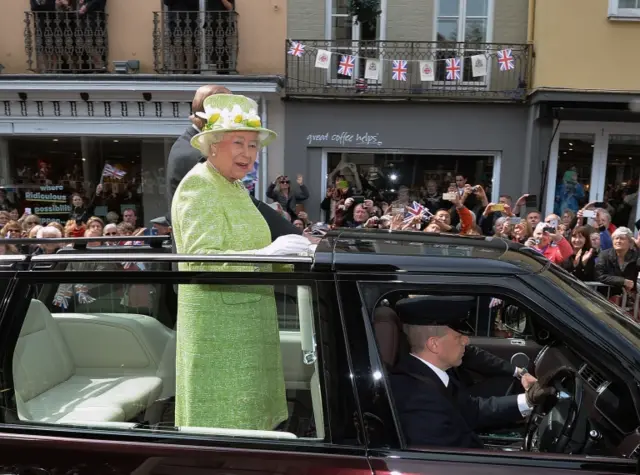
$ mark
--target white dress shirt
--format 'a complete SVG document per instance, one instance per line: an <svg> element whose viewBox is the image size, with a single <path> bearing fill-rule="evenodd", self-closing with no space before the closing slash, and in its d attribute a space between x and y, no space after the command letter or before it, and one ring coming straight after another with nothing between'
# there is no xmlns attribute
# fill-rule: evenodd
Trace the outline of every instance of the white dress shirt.
<svg viewBox="0 0 640 475"><path fill-rule="evenodd" d="M410 355L414 357L429 367L439 378L447 388L449 384L449 376L446 372L430 363L413 354ZM525 394L519 394L517 397L518 408L523 417L527 417L531 412L533 408L527 402Z"/></svg>

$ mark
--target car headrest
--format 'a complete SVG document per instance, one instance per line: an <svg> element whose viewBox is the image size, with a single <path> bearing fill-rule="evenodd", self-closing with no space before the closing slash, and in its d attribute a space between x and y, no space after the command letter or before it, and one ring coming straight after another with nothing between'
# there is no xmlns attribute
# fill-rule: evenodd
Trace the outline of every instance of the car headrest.
<svg viewBox="0 0 640 475"><path fill-rule="evenodd" d="M383 363L389 368L395 366L397 359L403 336L402 324L396 312L392 309L388 307L379 307L374 310L373 321L374 332L375 336Z"/></svg>

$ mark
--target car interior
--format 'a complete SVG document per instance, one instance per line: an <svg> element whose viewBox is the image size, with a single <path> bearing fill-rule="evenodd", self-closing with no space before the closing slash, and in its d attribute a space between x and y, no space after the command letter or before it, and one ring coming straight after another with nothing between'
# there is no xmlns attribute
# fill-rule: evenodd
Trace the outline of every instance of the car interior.
<svg viewBox="0 0 640 475"><path fill-rule="evenodd" d="M65 310L52 303L65 284L41 284L35 289L23 324L14 354L13 365L16 404L20 421L129 430L168 430L195 434L287 439L300 438L324 440L325 425L314 330L313 295L309 286L275 286L284 373L290 417L285 424L271 431L244 430L210 427L175 427L173 416L176 374L176 292L171 284L81 284L96 301L80 305L73 297ZM150 306L133 307L135 291L153 296Z"/></svg>
<svg viewBox="0 0 640 475"><path fill-rule="evenodd" d="M478 295L476 309L470 313L469 326L470 344L478 346L519 366L526 362L528 370L544 384L556 387L558 396L553 407L537 408L521 424L501 430L477 431L486 448L496 450L565 453L608 456L638 457L640 450L640 427L632 395L627 385L609 370L593 360L592 355L579 354L563 339L554 337L554 330L523 305L504 297L497 299ZM394 367L401 352L409 352L409 347L395 305L402 298L423 296L428 293L418 289L385 292L374 303L371 321L381 360L388 376L389 370ZM524 389L514 377L507 389L501 384L493 384L489 393L474 394L483 397L522 393ZM482 376L461 367L463 373L468 372L466 382L471 393L485 382ZM490 325L478 324L479 320Z"/></svg>

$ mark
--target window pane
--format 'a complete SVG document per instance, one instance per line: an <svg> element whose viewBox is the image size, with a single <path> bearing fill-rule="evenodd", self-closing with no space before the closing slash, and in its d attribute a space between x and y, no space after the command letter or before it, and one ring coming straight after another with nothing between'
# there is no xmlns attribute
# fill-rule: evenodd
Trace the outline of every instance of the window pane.
<svg viewBox="0 0 640 475"><path fill-rule="evenodd" d="M332 17L332 40L352 40L352 21L350 17L345 16L343 17Z"/></svg>
<svg viewBox="0 0 640 475"><path fill-rule="evenodd" d="M126 283L81 281L58 284L41 282L33 293L13 356L15 396L19 419L30 423L90 426L94 424L103 429L168 430L188 434L197 427L201 434L225 435L224 429L248 429L266 431L264 437L280 437L288 434L300 437L323 438L324 427L315 349L314 310L316 303L312 287L285 283L274 285L212 285L182 284L179 291L189 298L179 300L171 282L140 278ZM74 262L65 265L97 270L96 262ZM172 264L153 262L169 272ZM112 261L111 266L123 269L123 264ZM175 326L179 314L180 326ZM200 310L191 306L194 301Z"/></svg>
<svg viewBox="0 0 640 475"><path fill-rule="evenodd" d="M488 16L488 0L467 0L466 9L466 16Z"/></svg>
<svg viewBox="0 0 640 475"><path fill-rule="evenodd" d="M467 19L465 26L465 42L486 42L486 31L487 19Z"/></svg>
<svg viewBox="0 0 640 475"><path fill-rule="evenodd" d="M637 0L619 0L618 4L619 8L639 8L639 4L640 2Z"/></svg>
<svg viewBox="0 0 640 475"><path fill-rule="evenodd" d="M457 20L444 20L440 19L437 26L438 30L438 35L437 37L438 41L458 41L458 24Z"/></svg>
<svg viewBox="0 0 640 475"><path fill-rule="evenodd" d="M439 13L438 11L439 16L459 16L459 0L439 0Z"/></svg>
<svg viewBox="0 0 640 475"><path fill-rule="evenodd" d="M333 6L332 10L333 14L347 14L348 12L348 4L349 0L333 0Z"/></svg>

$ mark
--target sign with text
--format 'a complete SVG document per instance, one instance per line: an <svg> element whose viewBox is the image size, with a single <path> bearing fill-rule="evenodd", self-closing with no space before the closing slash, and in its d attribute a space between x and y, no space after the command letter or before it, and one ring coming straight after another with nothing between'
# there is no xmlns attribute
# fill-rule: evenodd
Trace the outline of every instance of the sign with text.
<svg viewBox="0 0 640 475"><path fill-rule="evenodd" d="M24 199L26 203L25 207L31 208L31 212L41 217L42 223L54 222L64 222L62 218L66 219L73 209L69 203L69 194L65 192L64 186L60 185L46 185L24 192Z"/></svg>
<svg viewBox="0 0 640 475"><path fill-rule="evenodd" d="M352 132L342 132L333 134L328 132L318 134L308 134L307 139L308 145L329 145L352 146L360 146L381 147L383 143L379 138L379 134L377 133L373 134L369 132L360 133Z"/></svg>

